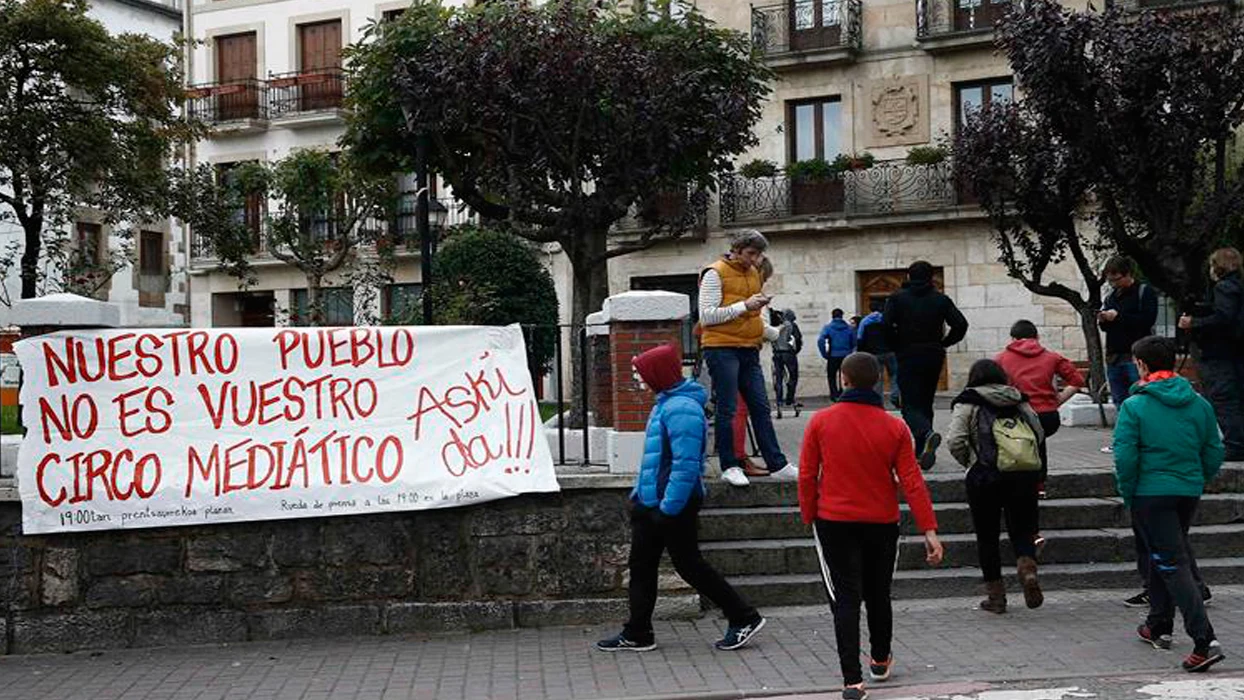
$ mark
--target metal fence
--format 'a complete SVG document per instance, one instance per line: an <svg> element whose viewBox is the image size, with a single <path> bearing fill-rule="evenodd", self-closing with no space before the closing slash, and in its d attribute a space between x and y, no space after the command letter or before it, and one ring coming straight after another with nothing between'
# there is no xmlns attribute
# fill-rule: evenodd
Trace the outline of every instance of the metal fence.
<svg viewBox="0 0 1244 700"><path fill-rule="evenodd" d="M187 90L188 103L187 107L190 117L207 123L214 124L245 120L267 120L269 115L268 88L266 83L257 79L245 79L221 83L210 83L193 86Z"/></svg>
<svg viewBox="0 0 1244 700"><path fill-rule="evenodd" d="M659 226L669 227L699 235L706 235L708 226L707 219L709 196L705 190L689 188L685 191L663 192L631 205L625 217L614 224L614 232L619 233L641 232Z"/></svg>
<svg viewBox="0 0 1244 700"><path fill-rule="evenodd" d="M592 448L592 414L590 408L596 396L590 380L595 370L589 341L588 324L523 324L523 332L529 343L533 335L545 334L553 335L554 343L552 397L544 397L541 404L554 410L556 439L552 446L553 461L559 466L587 468L607 466L607 454ZM574 407L571 394L575 380L582 387L583 396L580 405ZM533 368L533 382L539 383L542 377ZM581 349L576 358L572 350L572 344L578 344ZM575 379L569 382L565 370L567 366Z"/></svg>
<svg viewBox="0 0 1244 700"><path fill-rule="evenodd" d="M273 119L318 111L337 109L342 106L343 96L343 74L341 68L328 68L319 70L271 75L267 81L269 92L270 114Z"/></svg>
<svg viewBox="0 0 1244 700"><path fill-rule="evenodd" d="M790 0L781 4L751 8L751 33L753 48L766 55L837 48L859 49L861 36L861 0Z"/></svg>
<svg viewBox="0 0 1244 700"><path fill-rule="evenodd" d="M916 0L917 22L917 37L927 38L948 34L991 31L997 22L1011 10L1011 3L1006 0Z"/></svg>

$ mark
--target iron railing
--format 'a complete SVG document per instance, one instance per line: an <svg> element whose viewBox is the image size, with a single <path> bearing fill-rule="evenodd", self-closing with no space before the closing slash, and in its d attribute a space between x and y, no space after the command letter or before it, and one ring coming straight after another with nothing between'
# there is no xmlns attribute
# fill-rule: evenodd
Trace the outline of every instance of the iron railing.
<svg viewBox="0 0 1244 700"><path fill-rule="evenodd" d="M763 54L770 55L838 48L859 50L861 37L861 0L788 0L783 4L751 8L752 27L751 34L753 47Z"/></svg>
<svg viewBox="0 0 1244 700"><path fill-rule="evenodd" d="M614 232L619 233L633 233L661 227L696 233L706 233L709 197L707 191L697 188L689 188L684 191L659 192L632 204L625 217L614 224Z"/></svg>
<svg viewBox="0 0 1244 700"><path fill-rule="evenodd" d="M416 200L412 192L402 195L394 215L390 220L383 222L374 221L369 223L388 233L388 237L394 245L418 248L419 244L416 228ZM434 242L439 239L445 229L459 225L478 222L478 216L462 202L451 197L429 199L429 220Z"/></svg>
<svg viewBox="0 0 1244 700"><path fill-rule="evenodd" d="M901 160L877 162L872 168L847 172L826 180L808 181L794 180L783 175L770 177L750 178L735 174L723 178L720 196L721 222L730 223L790 218L800 216L854 216L937 210L957 205L958 198L952 164L948 161L930 165L913 165Z"/></svg>
<svg viewBox="0 0 1244 700"><path fill-rule="evenodd" d="M959 33L992 32L996 23L1010 11L1012 3L1005 0L916 0L917 26L917 35L920 39Z"/></svg>
<svg viewBox="0 0 1244 700"><path fill-rule="evenodd" d="M269 111L268 96L268 87L265 82L257 79L245 79L221 83L211 83L192 86L187 90L189 115L194 119L211 124L216 124L246 120L267 120Z"/></svg>
<svg viewBox="0 0 1244 700"><path fill-rule="evenodd" d="M271 75L267 82L269 90L270 111L273 119L307 113L341 108L343 99L343 74L341 68L327 68L318 70Z"/></svg>

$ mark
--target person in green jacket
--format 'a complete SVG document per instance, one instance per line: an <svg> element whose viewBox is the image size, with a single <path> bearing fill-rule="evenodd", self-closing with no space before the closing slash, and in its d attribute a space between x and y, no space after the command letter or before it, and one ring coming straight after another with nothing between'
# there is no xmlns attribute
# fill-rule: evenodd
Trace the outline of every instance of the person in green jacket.
<svg viewBox="0 0 1244 700"><path fill-rule="evenodd" d="M1192 573L1193 556L1185 539L1205 484L1218 473L1225 455L1212 406L1194 390L1189 382L1175 373L1176 346L1172 340L1152 335L1136 342L1131 348L1141 379L1120 407L1114 434L1114 460L1118 492L1131 512L1149 556L1149 614L1136 631L1141 640L1159 649L1171 648L1175 606L1180 610L1186 632L1194 642L1193 652L1181 664L1188 672L1202 672L1224 658Z"/></svg>

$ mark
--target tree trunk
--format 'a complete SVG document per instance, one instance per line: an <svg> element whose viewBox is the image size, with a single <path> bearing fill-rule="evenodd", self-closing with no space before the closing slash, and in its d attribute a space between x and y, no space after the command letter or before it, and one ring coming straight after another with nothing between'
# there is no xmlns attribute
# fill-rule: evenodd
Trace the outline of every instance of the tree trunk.
<svg viewBox="0 0 1244 700"><path fill-rule="evenodd" d="M568 249L573 275L571 314L571 322L574 327L571 338L571 413L569 425L573 427L582 427L585 404L588 400L583 379L582 364L589 359L581 331L587 315L600 310L609 293L608 282L608 266L604 256L607 231L581 233L574 245ZM588 377L594 372L594 368L588 367Z"/></svg>
<svg viewBox="0 0 1244 700"><path fill-rule="evenodd" d="M307 283L306 302L306 306L309 325L317 327L323 325L324 319L323 306L320 293L322 284L322 276L308 273L306 276Z"/></svg>
<svg viewBox="0 0 1244 700"><path fill-rule="evenodd" d="M1101 396L1101 391L1106 382L1104 363L1104 353L1101 335L1097 323L1097 306L1085 306L1076 309L1086 344L1089 366L1089 387L1095 399Z"/></svg>
<svg viewBox="0 0 1244 700"><path fill-rule="evenodd" d="M24 233L24 248L20 263L21 299L27 299L37 297L38 263L41 250L41 238L43 222L42 216L36 215L27 218L22 221Z"/></svg>

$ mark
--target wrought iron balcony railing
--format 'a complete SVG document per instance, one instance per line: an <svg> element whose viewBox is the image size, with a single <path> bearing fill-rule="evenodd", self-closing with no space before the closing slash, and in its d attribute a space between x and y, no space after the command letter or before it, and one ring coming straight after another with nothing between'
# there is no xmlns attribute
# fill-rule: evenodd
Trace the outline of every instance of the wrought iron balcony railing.
<svg viewBox="0 0 1244 700"><path fill-rule="evenodd" d="M861 0L788 0L782 4L752 8L752 41L754 48L767 56L832 49L859 50L861 35Z"/></svg>
<svg viewBox="0 0 1244 700"><path fill-rule="evenodd" d="M952 164L948 161L932 165L912 165L904 161L882 161L867 169L847 172L829 179L811 181L793 180L784 175L756 178L732 175L723 179L720 197L721 220L723 224L782 219L804 216L845 217L940 210L959 204Z"/></svg>
<svg viewBox="0 0 1244 700"><path fill-rule="evenodd" d="M343 74L340 68L318 69L320 70L271 75L267 81L269 92L270 111L273 119L307 113L341 108L343 98Z"/></svg>
<svg viewBox="0 0 1244 700"><path fill-rule="evenodd" d="M977 33L985 34L992 31L996 23L1010 11L1012 3L1005 0L916 0L917 22L917 38L925 39L954 34Z"/></svg>
<svg viewBox="0 0 1244 700"><path fill-rule="evenodd" d="M635 233L659 227L673 228L698 234L707 233L708 193L701 189L689 189L685 191L660 192L640 202L631 205L626 216L614 224L614 232L620 234Z"/></svg>
<svg viewBox="0 0 1244 700"><path fill-rule="evenodd" d="M364 225L370 228L376 238L385 240L395 246L417 249L420 243L417 234L416 200L413 193L402 196L394 215L388 221L370 220ZM451 197L442 197L429 199L429 221L434 240L439 239L445 229L464 224L478 223L479 217L464 203Z"/></svg>
<svg viewBox="0 0 1244 700"><path fill-rule="evenodd" d="M268 120L268 87L265 82L255 79L245 79L236 81L203 84L190 87L187 91L188 101L188 110L191 117L210 124L218 124L248 120Z"/></svg>

